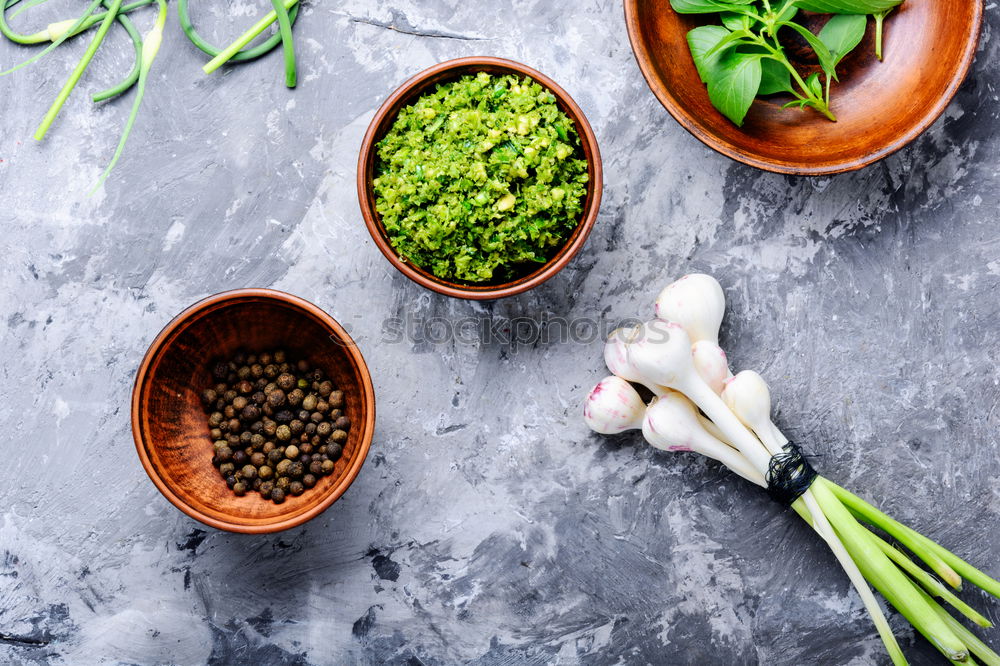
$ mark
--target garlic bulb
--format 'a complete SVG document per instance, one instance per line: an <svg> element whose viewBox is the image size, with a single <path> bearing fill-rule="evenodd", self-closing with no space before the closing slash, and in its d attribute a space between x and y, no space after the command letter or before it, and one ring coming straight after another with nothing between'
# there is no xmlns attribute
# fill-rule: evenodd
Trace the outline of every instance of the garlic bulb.
<svg viewBox="0 0 1000 666"><path fill-rule="evenodd" d="M602 380L589 392L584 405L584 420L590 429L602 434L616 434L630 430L642 428L642 422L646 407L638 393L628 382L618 376L610 376Z"/></svg>
<svg viewBox="0 0 1000 666"><path fill-rule="evenodd" d="M695 369L708 386L717 394L721 394L727 379L732 376L728 366L728 362L725 352L717 345L708 340L700 340L692 345L692 353Z"/></svg>
<svg viewBox="0 0 1000 666"><path fill-rule="evenodd" d="M718 346L718 335L725 309L725 297L721 285L713 277L703 274L689 274L664 288L656 299L655 310L657 318L672 321L682 326L687 332L693 342L706 340Z"/></svg>

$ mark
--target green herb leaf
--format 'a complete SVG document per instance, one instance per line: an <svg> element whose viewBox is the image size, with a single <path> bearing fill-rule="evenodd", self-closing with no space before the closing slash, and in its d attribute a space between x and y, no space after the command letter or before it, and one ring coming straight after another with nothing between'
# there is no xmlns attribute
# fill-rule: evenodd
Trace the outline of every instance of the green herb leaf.
<svg viewBox="0 0 1000 666"><path fill-rule="evenodd" d="M671 7L677 12L683 14L697 14L731 12L737 12L742 13L746 5L752 4L753 0L728 0L724 2L713 0L670 0Z"/></svg>
<svg viewBox="0 0 1000 666"><path fill-rule="evenodd" d="M762 70L762 75L758 95L769 95L784 92L792 93L793 91L790 72L783 64L771 58L765 58L761 60Z"/></svg>
<svg viewBox="0 0 1000 666"><path fill-rule="evenodd" d="M831 55L831 63L834 68L849 53L860 44L865 34L867 26L867 15L834 15L819 33L818 37L827 47ZM826 73L837 81L835 70Z"/></svg>
<svg viewBox="0 0 1000 666"><path fill-rule="evenodd" d="M819 73L814 73L805 81L808 87L815 97L822 98L823 93L823 89Z"/></svg>
<svg viewBox="0 0 1000 666"><path fill-rule="evenodd" d="M720 19L723 25L728 29L732 31L749 30L751 26L752 19L745 14L741 14L733 12L725 12L720 15Z"/></svg>
<svg viewBox="0 0 1000 666"><path fill-rule="evenodd" d="M717 109L738 126L742 126L746 115L760 88L762 73L761 56L756 54L743 54L729 50L722 57L708 82L708 89L710 100Z"/></svg>
<svg viewBox="0 0 1000 666"><path fill-rule="evenodd" d="M706 53L704 57L709 58L730 48L745 43L752 43L744 40L754 36L749 31L741 30L731 33L721 40Z"/></svg>
<svg viewBox="0 0 1000 666"><path fill-rule="evenodd" d="M821 68L828 73L835 70L835 64L830 51L819 37L806 28L794 22L787 21L779 24L788 27L799 33L808 43L811 48L816 52Z"/></svg>
<svg viewBox="0 0 1000 666"><path fill-rule="evenodd" d="M891 9L901 4L903 0L797 0L795 4L800 8L810 11L831 14L873 14Z"/></svg>
<svg viewBox="0 0 1000 666"><path fill-rule="evenodd" d="M722 54L718 53L710 57L705 55L730 34L729 30L721 26L715 25L708 25L695 28L688 32L687 39L691 54L702 82L706 83L714 76L714 72L718 69L718 64Z"/></svg>

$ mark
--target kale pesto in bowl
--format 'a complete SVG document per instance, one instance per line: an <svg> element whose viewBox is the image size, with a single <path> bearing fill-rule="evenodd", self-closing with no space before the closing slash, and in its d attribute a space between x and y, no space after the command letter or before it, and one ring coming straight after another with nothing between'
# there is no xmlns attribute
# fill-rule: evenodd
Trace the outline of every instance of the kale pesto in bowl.
<svg viewBox="0 0 1000 666"><path fill-rule="evenodd" d="M499 298L530 290L562 269L582 246L597 216L601 191L600 156L592 130L573 100L547 77L518 63L494 58L466 58L439 64L408 81L382 105L366 134L359 162L358 185L361 208L367 225L382 253L403 273L421 285L450 296L477 299Z"/></svg>

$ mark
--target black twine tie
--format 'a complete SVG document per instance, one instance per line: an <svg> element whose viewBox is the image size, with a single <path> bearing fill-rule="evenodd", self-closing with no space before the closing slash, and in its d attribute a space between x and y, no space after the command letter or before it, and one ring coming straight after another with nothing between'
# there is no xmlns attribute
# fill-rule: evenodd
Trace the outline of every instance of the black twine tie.
<svg viewBox="0 0 1000 666"><path fill-rule="evenodd" d="M790 442L783 447L783 452L776 454L771 458L766 476L768 494L775 501L784 506L790 506L809 488L818 475L817 471L811 466L806 456L797 444Z"/></svg>

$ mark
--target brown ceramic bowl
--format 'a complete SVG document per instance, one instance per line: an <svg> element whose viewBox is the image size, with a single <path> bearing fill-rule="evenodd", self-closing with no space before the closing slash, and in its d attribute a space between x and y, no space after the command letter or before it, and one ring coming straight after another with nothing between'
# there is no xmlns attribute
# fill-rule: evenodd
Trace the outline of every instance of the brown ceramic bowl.
<svg viewBox="0 0 1000 666"><path fill-rule="evenodd" d="M585 243L597 218L603 189L602 163L596 137L582 111L566 91L545 75L520 63L495 57L468 57L443 62L420 73L408 80L387 99L376 113L363 139L358 165L357 184L360 207L368 229L381 252L401 272L415 282L429 289L451 297L479 300L503 298L527 291L543 283L564 268ZM390 243L375 207L373 181L377 159L376 145L389 131L400 110L439 84L478 72L494 74L511 74L530 77L554 94L561 109L575 124L589 168L590 179L580 222L573 232L548 262L512 281L480 284L452 282L444 280L401 258Z"/></svg>
<svg viewBox="0 0 1000 666"><path fill-rule="evenodd" d="M776 97L755 101L742 128L735 126L713 107L695 69L686 41L688 30L711 21L708 16L681 16L672 10L667 0L624 0L627 28L638 65L655 95L677 121L704 144L733 159L761 169L793 175L821 175L857 170L889 155L915 139L941 115L966 76L974 58L983 17L983 0L907 0L886 19L883 63L874 57L873 20L863 43L840 64L840 84L834 83L832 108L839 121L834 124L814 111L782 110L782 103L792 98Z"/></svg>
<svg viewBox="0 0 1000 666"><path fill-rule="evenodd" d="M299 525L322 513L344 493L359 473L368 452L374 432L375 404L373 387L365 360L345 330L330 316L311 303L291 295L267 289L246 289L221 293L198 302L173 319L154 340L139 367L132 396L131 418L134 441L143 467L162 494L181 511L207 525L232 532L255 533L275 532ZM214 360L229 360L239 348L250 352L282 348L293 358L304 358L323 370L345 393L345 412L352 424L342 457L331 475L321 478L315 486L298 497L290 496L280 506L251 492L240 498L231 492L211 462L212 446L206 414L200 400L201 391L215 383L210 371Z"/></svg>

